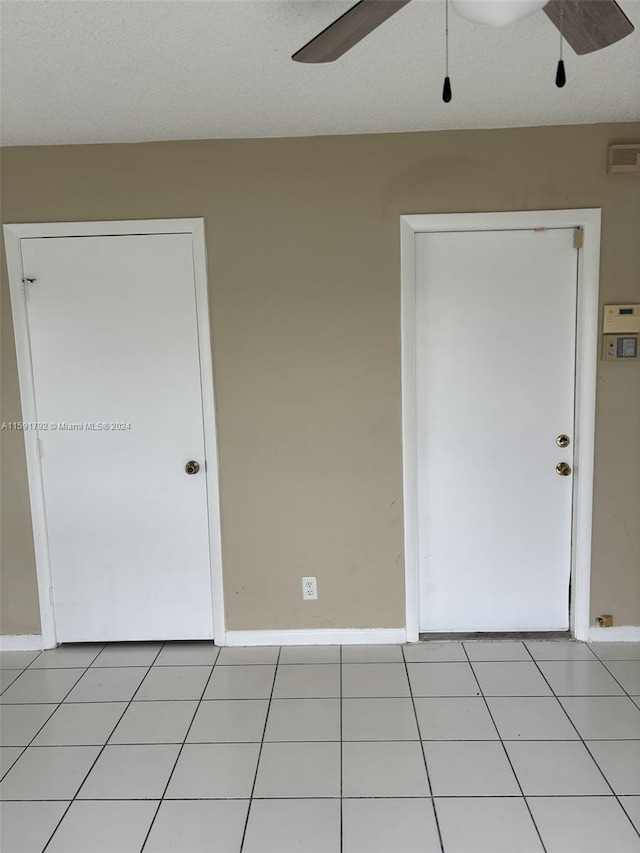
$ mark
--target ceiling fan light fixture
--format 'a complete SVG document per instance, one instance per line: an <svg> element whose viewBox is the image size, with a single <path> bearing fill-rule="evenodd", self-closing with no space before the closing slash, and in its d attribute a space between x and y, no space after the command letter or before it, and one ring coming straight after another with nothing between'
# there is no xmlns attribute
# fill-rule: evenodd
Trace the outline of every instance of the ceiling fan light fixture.
<svg viewBox="0 0 640 853"><path fill-rule="evenodd" d="M486 24L496 27L504 27L526 17L543 8L548 0L451 0L453 8L461 17L472 22Z"/></svg>

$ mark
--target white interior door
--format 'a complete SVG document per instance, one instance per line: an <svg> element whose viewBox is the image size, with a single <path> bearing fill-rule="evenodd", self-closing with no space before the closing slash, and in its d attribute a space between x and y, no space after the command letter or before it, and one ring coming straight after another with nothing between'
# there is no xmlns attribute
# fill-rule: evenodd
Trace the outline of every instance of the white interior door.
<svg viewBox="0 0 640 853"><path fill-rule="evenodd" d="M209 638L213 636L210 562L200 369L200 355L197 327L192 234L149 234L141 235L21 239L23 270L34 282L27 285L27 306L36 406L41 438L43 487L58 642ZM201 465L200 473L188 476L184 467L192 459Z"/></svg>
<svg viewBox="0 0 640 853"><path fill-rule="evenodd" d="M420 580L420 630L424 632L561 631L568 630L572 515L572 477L556 473L558 463L573 465L577 252L573 247L573 229L423 233L416 236L416 269L418 552ZM564 433L572 441L565 450L555 440Z"/></svg>

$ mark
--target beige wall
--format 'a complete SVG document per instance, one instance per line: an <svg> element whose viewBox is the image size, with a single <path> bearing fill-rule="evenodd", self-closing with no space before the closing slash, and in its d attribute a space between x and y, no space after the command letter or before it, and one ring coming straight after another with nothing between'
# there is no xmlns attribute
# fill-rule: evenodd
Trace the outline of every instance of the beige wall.
<svg viewBox="0 0 640 853"><path fill-rule="evenodd" d="M221 476L222 526L227 619L230 629L394 627L404 625L401 447L399 220L400 213L603 207L602 302L640 301L640 180L606 177L606 145L640 140L640 124L272 140L233 140L123 145L4 149L2 213L5 222L204 216L207 231ZM599 363L592 602L593 614L612 613L617 624L640 624L640 363ZM38 631L33 552L21 436L4 433L2 456L2 633ZM19 401L4 268L2 420L19 419ZM302 604L300 577L318 575L319 602Z"/></svg>

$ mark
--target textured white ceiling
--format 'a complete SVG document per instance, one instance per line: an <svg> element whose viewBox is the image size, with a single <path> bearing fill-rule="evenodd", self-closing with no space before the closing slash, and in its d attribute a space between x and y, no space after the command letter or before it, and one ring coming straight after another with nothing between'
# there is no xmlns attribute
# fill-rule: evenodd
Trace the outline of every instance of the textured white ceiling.
<svg viewBox="0 0 640 853"><path fill-rule="evenodd" d="M291 54L353 4L342 0L1 0L2 144L19 145L239 137L268 137L584 123L640 120L640 0L619 0L637 30L623 41L597 53L578 57L566 46L567 87L559 91L554 84L560 36L542 11L503 30L472 24L451 13L450 71L454 98L448 106L442 103L444 0L415 0L337 62L321 66L292 63Z"/></svg>

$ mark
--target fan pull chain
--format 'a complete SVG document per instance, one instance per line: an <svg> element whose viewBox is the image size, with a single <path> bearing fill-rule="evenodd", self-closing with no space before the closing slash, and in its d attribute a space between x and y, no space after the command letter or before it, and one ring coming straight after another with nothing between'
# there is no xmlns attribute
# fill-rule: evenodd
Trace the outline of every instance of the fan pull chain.
<svg viewBox="0 0 640 853"><path fill-rule="evenodd" d="M563 21L564 5L563 0L560 0L560 57L557 68L556 79L555 81L558 88L563 88L566 82L566 76L564 62L562 57L563 45Z"/></svg>
<svg viewBox="0 0 640 853"><path fill-rule="evenodd" d="M449 0L445 0L445 77L442 95L442 98L445 103L449 103L452 98L451 84L449 74Z"/></svg>

